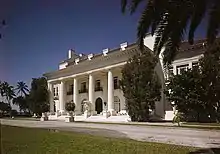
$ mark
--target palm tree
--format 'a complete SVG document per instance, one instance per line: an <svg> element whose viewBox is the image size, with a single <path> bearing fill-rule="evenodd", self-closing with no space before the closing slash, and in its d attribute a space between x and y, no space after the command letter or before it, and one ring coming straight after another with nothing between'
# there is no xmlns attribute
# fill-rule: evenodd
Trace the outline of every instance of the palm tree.
<svg viewBox="0 0 220 154"><path fill-rule="evenodd" d="M17 82L17 86L16 90L18 90L17 93L17 94L21 93L20 94L21 97L23 93L26 97L27 93L28 92L29 92L28 86L22 81L21 82Z"/></svg>
<svg viewBox="0 0 220 154"><path fill-rule="evenodd" d="M159 55L163 47L165 47L163 53L164 59L164 64L170 64L173 60L180 46L181 41L183 41L184 34L188 32L188 40L190 44L193 44L194 34L198 26L208 13L208 17L207 22L208 22L207 31L207 44L212 45L215 40L220 28L220 0L129 0L121 0L121 6L123 14L127 10L132 14L137 10L139 5L141 4L145 5L137 27L137 36L140 49L143 49L144 44L143 41L144 38L151 28L151 34L156 36L154 46L154 51L156 55Z"/></svg>
<svg viewBox="0 0 220 154"><path fill-rule="evenodd" d="M8 103L11 108L11 101L15 96L14 90L13 86L9 85L7 82L3 82L2 84L3 96L5 96Z"/></svg>

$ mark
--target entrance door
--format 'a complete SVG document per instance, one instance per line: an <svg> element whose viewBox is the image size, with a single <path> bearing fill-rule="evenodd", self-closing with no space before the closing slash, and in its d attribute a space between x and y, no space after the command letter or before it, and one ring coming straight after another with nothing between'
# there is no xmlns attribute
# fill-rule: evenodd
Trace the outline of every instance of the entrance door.
<svg viewBox="0 0 220 154"><path fill-rule="evenodd" d="M95 109L97 112L97 114L101 114L99 113L102 112L103 108L103 103L101 98L97 98L95 104Z"/></svg>

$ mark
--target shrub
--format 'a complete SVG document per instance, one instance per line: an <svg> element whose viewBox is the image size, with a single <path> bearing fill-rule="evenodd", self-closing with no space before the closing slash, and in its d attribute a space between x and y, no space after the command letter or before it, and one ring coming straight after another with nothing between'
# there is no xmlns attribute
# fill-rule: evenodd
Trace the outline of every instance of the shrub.
<svg viewBox="0 0 220 154"><path fill-rule="evenodd" d="M68 112L76 110L75 109L75 103L71 102L67 102L65 105L65 108Z"/></svg>

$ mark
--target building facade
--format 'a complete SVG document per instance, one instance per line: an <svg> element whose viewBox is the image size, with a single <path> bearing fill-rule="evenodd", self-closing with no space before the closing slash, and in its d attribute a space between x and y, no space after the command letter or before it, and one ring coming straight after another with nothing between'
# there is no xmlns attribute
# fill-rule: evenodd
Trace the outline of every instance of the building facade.
<svg viewBox="0 0 220 154"><path fill-rule="evenodd" d="M123 92L120 88L120 81L122 77L121 71L129 58L140 52L137 44L136 43L128 45L127 43L122 43L119 48L113 49L105 49L99 54L88 54L90 55L78 54L73 50L69 50L68 55L68 59L59 64L59 70L44 74L48 81L48 85L50 93L50 112L54 113L58 116L65 114L65 103L73 101L76 105L75 114L80 115L84 114L85 110L85 103L89 105L89 111L91 115L101 115L105 112L109 112L110 116L122 115L127 113L125 99L123 95ZM186 43L183 42L181 52L176 56L175 60L169 70L163 69L162 56L160 56L160 61L156 67L155 70L159 76L162 84L161 96L161 100L155 103L155 109L152 114L162 119L171 120L174 114L171 103L167 101L163 91L165 87L165 80L169 77L170 71L174 74L180 73L182 69L192 68L193 66L197 64L198 60L202 55L201 47L201 43L197 46L192 47ZM145 50L152 52L154 41L154 37L148 36L144 40ZM199 51L196 51L198 47Z"/></svg>

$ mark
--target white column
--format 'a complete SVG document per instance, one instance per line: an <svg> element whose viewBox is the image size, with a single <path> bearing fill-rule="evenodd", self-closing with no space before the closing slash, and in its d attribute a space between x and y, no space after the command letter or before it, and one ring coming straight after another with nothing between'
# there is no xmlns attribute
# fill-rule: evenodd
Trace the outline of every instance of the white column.
<svg viewBox="0 0 220 154"><path fill-rule="evenodd" d="M73 101L76 105L76 112L79 111L80 111L81 104L80 103L79 101L78 103L78 81L75 77L74 79L73 88L74 86L73 93Z"/></svg>
<svg viewBox="0 0 220 154"><path fill-rule="evenodd" d="M192 69L192 62L189 62L189 69Z"/></svg>
<svg viewBox="0 0 220 154"><path fill-rule="evenodd" d="M49 98L50 108L50 112L53 113L54 111L54 97L53 84L48 82Z"/></svg>
<svg viewBox="0 0 220 154"><path fill-rule="evenodd" d="M173 64L173 74L176 75L177 75L177 70L176 65Z"/></svg>
<svg viewBox="0 0 220 154"><path fill-rule="evenodd" d="M109 70L108 73L108 112L109 110L112 116L114 113L114 103L113 105L114 98L114 94L113 79L113 75L111 70Z"/></svg>
<svg viewBox="0 0 220 154"><path fill-rule="evenodd" d="M91 104L91 108L92 114L96 114L94 113L95 111L94 96L94 79L92 74L89 74L89 100Z"/></svg>
<svg viewBox="0 0 220 154"><path fill-rule="evenodd" d="M61 81L60 88L59 87L60 91L59 101L60 103L60 111L62 114L65 110L65 94L66 96L65 89L65 81Z"/></svg>

